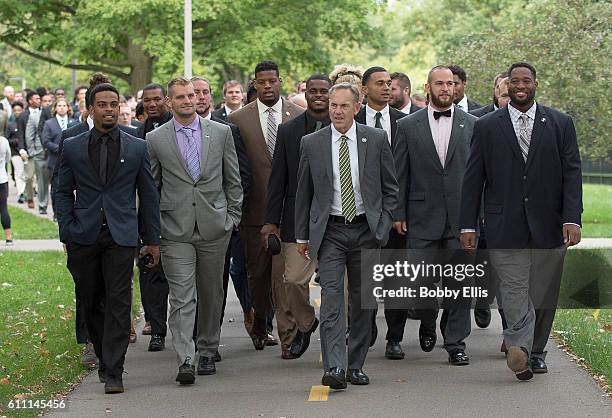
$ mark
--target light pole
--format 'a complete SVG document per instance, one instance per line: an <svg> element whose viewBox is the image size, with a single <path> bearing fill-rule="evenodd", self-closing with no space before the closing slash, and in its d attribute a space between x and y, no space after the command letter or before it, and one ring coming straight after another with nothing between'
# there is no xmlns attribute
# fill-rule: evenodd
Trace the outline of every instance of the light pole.
<svg viewBox="0 0 612 418"><path fill-rule="evenodd" d="M184 0L184 73L185 77L191 78L192 74L192 0Z"/></svg>

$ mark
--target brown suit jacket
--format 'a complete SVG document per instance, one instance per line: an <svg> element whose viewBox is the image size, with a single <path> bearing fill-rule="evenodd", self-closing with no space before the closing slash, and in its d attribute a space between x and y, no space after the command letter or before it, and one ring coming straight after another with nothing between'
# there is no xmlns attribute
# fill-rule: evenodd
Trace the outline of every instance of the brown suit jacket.
<svg viewBox="0 0 612 418"><path fill-rule="evenodd" d="M257 101L253 101L239 110L229 115L228 121L238 126L245 144L248 158L251 165L252 182L250 194L243 211L242 224L246 226L260 226L264 224L266 209L266 201L268 181L272 168L272 159L269 154L259 119ZM302 108L282 98L282 124L305 112Z"/></svg>

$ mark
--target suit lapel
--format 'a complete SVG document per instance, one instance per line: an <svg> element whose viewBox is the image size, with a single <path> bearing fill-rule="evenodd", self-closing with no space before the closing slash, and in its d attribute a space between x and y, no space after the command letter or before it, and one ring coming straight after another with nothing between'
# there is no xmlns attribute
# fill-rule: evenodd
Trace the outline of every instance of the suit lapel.
<svg viewBox="0 0 612 418"><path fill-rule="evenodd" d="M200 124L202 147L202 151L200 157L200 177L203 177L204 173L204 170L207 165L207 158L209 154L210 147L212 139L212 135L210 124L207 120L198 116Z"/></svg>
<svg viewBox="0 0 612 418"><path fill-rule="evenodd" d="M331 127L327 126L319 131L317 131L321 133L321 146L324 151L327 155L325 158L326 164L325 163L327 177L329 182L329 186L333 189L333 165L332 140L332 136Z"/></svg>
<svg viewBox="0 0 612 418"><path fill-rule="evenodd" d="M519 160L524 163L523 159L518 142L510 116L510 115L508 110L506 106L499 114L499 120L501 131L505 137L508 145Z"/></svg>
<svg viewBox="0 0 612 418"><path fill-rule="evenodd" d="M365 172L365 162L367 146L368 142L367 141L367 137L363 134L362 130L358 124L356 127L356 135L358 155L359 174L359 178L360 184L364 184L363 179Z"/></svg>
<svg viewBox="0 0 612 418"><path fill-rule="evenodd" d="M542 106L536 104L536 110L535 119L533 127L525 169L528 170L530 165L532 162L538 146L542 139L542 135L545 129L546 119L546 115L545 111Z"/></svg>
<svg viewBox="0 0 612 418"><path fill-rule="evenodd" d="M445 168L449 164L453 155L460 137L463 132L464 122L465 118L464 114L460 112L455 109L453 117L451 132L445 162Z"/></svg>
<svg viewBox="0 0 612 418"><path fill-rule="evenodd" d="M441 165L440 159L436 150L428 118L428 111L423 111L417 123L418 128L420 132L419 134L419 141L421 141L424 148L426 148L430 155L433 160L435 166L441 171L443 170L442 163Z"/></svg>
<svg viewBox="0 0 612 418"><path fill-rule="evenodd" d="M120 131L119 139L120 143L119 161L116 161L113 166L112 171L107 175L108 179L106 183L107 185L111 183L117 173L122 166L124 162L127 149L127 140L124 134Z"/></svg>
<svg viewBox="0 0 612 418"><path fill-rule="evenodd" d="M169 147L172 151L182 167L186 176L191 180L192 180L186 165L177 142L176 132L174 128L174 123L169 123L165 125L165 129L167 130L166 134L162 136L167 139Z"/></svg>
<svg viewBox="0 0 612 418"><path fill-rule="evenodd" d="M391 136L390 141L391 147L393 147L397 130L397 120L401 118L404 115L397 115L397 117L396 118L396 113L391 109L394 109L390 107L389 109L390 113L390 118Z"/></svg>
<svg viewBox="0 0 612 418"><path fill-rule="evenodd" d="M266 140L260 121L259 114L259 109L256 101L254 101L252 107L248 110L251 112L251 116L247 120L251 121L252 125L251 129L254 134L255 141L261 152L265 154L271 162L271 157L268 152Z"/></svg>

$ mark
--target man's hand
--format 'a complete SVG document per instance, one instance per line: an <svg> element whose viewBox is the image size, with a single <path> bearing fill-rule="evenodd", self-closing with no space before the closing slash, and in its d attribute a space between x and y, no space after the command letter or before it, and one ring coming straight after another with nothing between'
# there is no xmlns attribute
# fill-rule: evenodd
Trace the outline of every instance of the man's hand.
<svg viewBox="0 0 612 418"><path fill-rule="evenodd" d="M308 244L306 243L298 243L297 246L297 250L305 259L310 260L310 258L308 248Z"/></svg>
<svg viewBox="0 0 612 418"><path fill-rule="evenodd" d="M581 229L579 226L571 224L563 224L563 230L564 246L569 247L578 244L581 240Z"/></svg>
<svg viewBox="0 0 612 418"><path fill-rule="evenodd" d="M476 249L476 232L462 232L460 236L460 238L461 248L465 250L472 250L472 251Z"/></svg>
<svg viewBox="0 0 612 418"><path fill-rule="evenodd" d="M408 229L407 222L405 221L397 221L393 223L394 228L399 235L406 235L407 229Z"/></svg>
<svg viewBox="0 0 612 418"><path fill-rule="evenodd" d="M151 255L153 259L152 263L147 264L146 267L150 268L154 267L159 264L160 256L160 250L159 245L146 245L141 248L140 253L140 258L144 257L148 254L150 254Z"/></svg>
<svg viewBox="0 0 612 418"><path fill-rule="evenodd" d="M275 235L280 239L280 232L278 228L275 224L264 224L260 232L260 238L262 242L262 245L267 251L268 247L268 238L270 234L274 234Z"/></svg>
<svg viewBox="0 0 612 418"><path fill-rule="evenodd" d="M19 154L21 158L24 162L28 160L28 153L24 149L20 149L22 150L19 150Z"/></svg>

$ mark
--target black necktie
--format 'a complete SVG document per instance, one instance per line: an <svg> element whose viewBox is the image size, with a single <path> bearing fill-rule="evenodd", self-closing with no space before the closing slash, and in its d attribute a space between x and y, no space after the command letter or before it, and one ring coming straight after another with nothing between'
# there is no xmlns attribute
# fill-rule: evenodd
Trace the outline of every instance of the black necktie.
<svg viewBox="0 0 612 418"><path fill-rule="evenodd" d="M375 128L383 129L381 122L382 114L381 112L377 112L375 115Z"/></svg>
<svg viewBox="0 0 612 418"><path fill-rule="evenodd" d="M315 132L321 129L323 124L322 123L321 121L316 121L315 128L314 127L314 132Z"/></svg>
<svg viewBox="0 0 612 418"><path fill-rule="evenodd" d="M435 120L438 120L441 116L450 117L451 117L451 109L447 109L447 110L442 112L436 111L434 111L433 115Z"/></svg>
<svg viewBox="0 0 612 418"><path fill-rule="evenodd" d="M106 185L107 173L107 166L108 136L105 135L100 138L100 164L99 173L102 184Z"/></svg>

